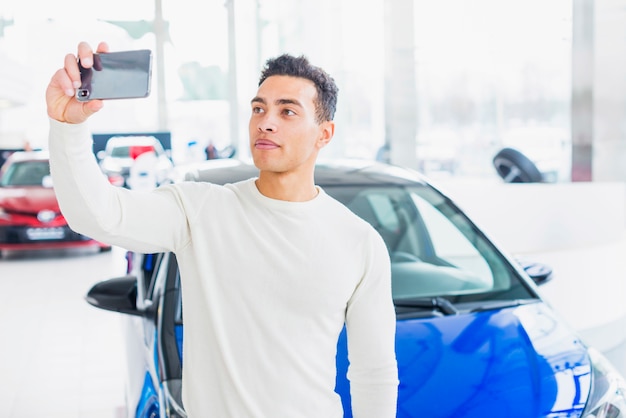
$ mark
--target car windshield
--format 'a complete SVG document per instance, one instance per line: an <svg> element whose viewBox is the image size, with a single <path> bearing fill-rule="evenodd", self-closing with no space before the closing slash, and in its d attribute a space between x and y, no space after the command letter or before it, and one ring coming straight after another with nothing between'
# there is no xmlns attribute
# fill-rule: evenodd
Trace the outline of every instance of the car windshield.
<svg viewBox="0 0 626 418"><path fill-rule="evenodd" d="M456 304L465 302L508 301L536 298L522 281L516 271L510 264L465 216L444 196L429 186L413 185L409 187L395 185L391 186L333 186L324 188L327 192L369 223L380 233L388 249L392 264L392 288L394 300L398 301L425 298L445 297Z"/></svg>
<svg viewBox="0 0 626 418"><path fill-rule="evenodd" d="M161 150L157 147L153 145L147 144L145 145L139 145L117 146L110 148L110 156L116 158L135 158L139 155L143 153L151 151L158 155L161 155Z"/></svg>
<svg viewBox="0 0 626 418"><path fill-rule="evenodd" d="M128 158L130 155L130 146L119 146L112 148L110 153L111 157L120 158Z"/></svg>
<svg viewBox="0 0 626 418"><path fill-rule="evenodd" d="M10 164L0 181L0 185L4 187L11 186L42 186L44 177L49 176L50 172L48 161L21 161Z"/></svg>

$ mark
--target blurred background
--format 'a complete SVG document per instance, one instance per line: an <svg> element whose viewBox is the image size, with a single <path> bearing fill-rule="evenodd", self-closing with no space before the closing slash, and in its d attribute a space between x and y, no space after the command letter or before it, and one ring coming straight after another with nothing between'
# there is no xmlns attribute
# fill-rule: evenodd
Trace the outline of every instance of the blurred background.
<svg viewBox="0 0 626 418"><path fill-rule="evenodd" d="M495 176L491 160L502 147L516 147L527 155L557 182L572 179L572 148L573 52L579 47L574 36L575 0L540 1L454 0L402 0L386 1L326 0L298 2L283 0L191 1L148 0L93 2L66 0L47 2L1 0L0 9L0 148L21 147L26 141L36 148L46 145L48 124L44 103L45 86L67 53L75 53L78 41L85 40L96 46L99 41L108 41L111 50L149 48L155 52L152 94L148 99L107 104L107 110L91 121L93 132L165 131L171 133L173 160L184 160L190 141L204 148L210 141L219 148L234 145L243 157L247 151L248 100L255 94L259 71L267 58L286 52L305 55L332 74L340 87L335 143L324 152L330 157L378 158L419 169L433 177L458 176ZM577 16L587 25L588 15Z"/></svg>

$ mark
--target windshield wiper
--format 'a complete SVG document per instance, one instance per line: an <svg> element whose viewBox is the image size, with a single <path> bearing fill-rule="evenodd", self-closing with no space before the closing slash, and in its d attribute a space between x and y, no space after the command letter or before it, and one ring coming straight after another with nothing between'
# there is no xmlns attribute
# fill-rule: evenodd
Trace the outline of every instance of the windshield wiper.
<svg viewBox="0 0 626 418"><path fill-rule="evenodd" d="M394 300L394 306L402 308L420 308L438 311L446 315L455 315L459 313L458 309L449 301L442 297L423 297L417 298L398 299Z"/></svg>
<svg viewBox="0 0 626 418"><path fill-rule="evenodd" d="M539 302L539 299L516 299L512 300L502 300L488 301L484 302L479 306L470 310L472 313L476 312L480 312L497 309L502 309L511 307L515 307L528 304Z"/></svg>

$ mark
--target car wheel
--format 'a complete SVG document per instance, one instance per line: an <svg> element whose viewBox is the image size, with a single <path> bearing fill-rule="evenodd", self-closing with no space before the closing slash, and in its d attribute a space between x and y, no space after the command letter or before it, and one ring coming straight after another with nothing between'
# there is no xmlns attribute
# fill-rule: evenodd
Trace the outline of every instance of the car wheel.
<svg viewBox="0 0 626 418"><path fill-rule="evenodd" d="M493 164L496 170L505 182L510 183L534 183L543 181L543 176L535 164L527 157L518 150L511 148L503 148L493 157Z"/></svg>
<svg viewBox="0 0 626 418"><path fill-rule="evenodd" d="M112 250L112 246L104 246L106 247L101 247L99 248L99 252L110 252Z"/></svg>

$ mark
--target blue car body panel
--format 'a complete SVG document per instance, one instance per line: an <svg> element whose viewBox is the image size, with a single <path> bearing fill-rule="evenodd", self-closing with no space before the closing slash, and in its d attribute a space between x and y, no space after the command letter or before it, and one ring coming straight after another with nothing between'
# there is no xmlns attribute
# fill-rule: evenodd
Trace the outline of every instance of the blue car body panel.
<svg viewBox="0 0 626 418"><path fill-rule="evenodd" d="M144 384L142 390L142 394L137 407L136 416L138 418L151 418L158 416L159 408L159 400L158 393L155 388L152 378L149 372L146 372L144 380Z"/></svg>
<svg viewBox="0 0 626 418"><path fill-rule="evenodd" d="M158 332L155 330L152 348L153 357L152 358L152 363L154 376L152 375L150 370L146 370L140 398L135 415L136 418L153 418L159 416L160 403L159 392L156 388L160 386L158 378L159 372L158 350L156 343L158 336ZM180 342L182 347L182 339Z"/></svg>
<svg viewBox="0 0 626 418"><path fill-rule="evenodd" d="M466 314L397 321L396 348L400 380L397 417L464 418L507 417L577 417L581 414L588 396L590 384L590 362L584 346L553 314L542 302L520 307ZM338 346L337 365L338 369L337 392L341 395L346 417L351 417L349 383L346 377L347 366L346 335L343 331Z"/></svg>
<svg viewBox="0 0 626 418"><path fill-rule="evenodd" d="M557 319L549 308L539 302L531 305L467 314L397 321L396 349L400 382L398 393L398 418L427 417L431 418L540 417L579 417L589 395L591 365L585 347L574 334ZM345 329L339 337L337 359L337 391L341 396L346 418L352 417L349 388L349 382L346 377L348 363ZM182 325L176 328L179 352L182 352Z"/></svg>

